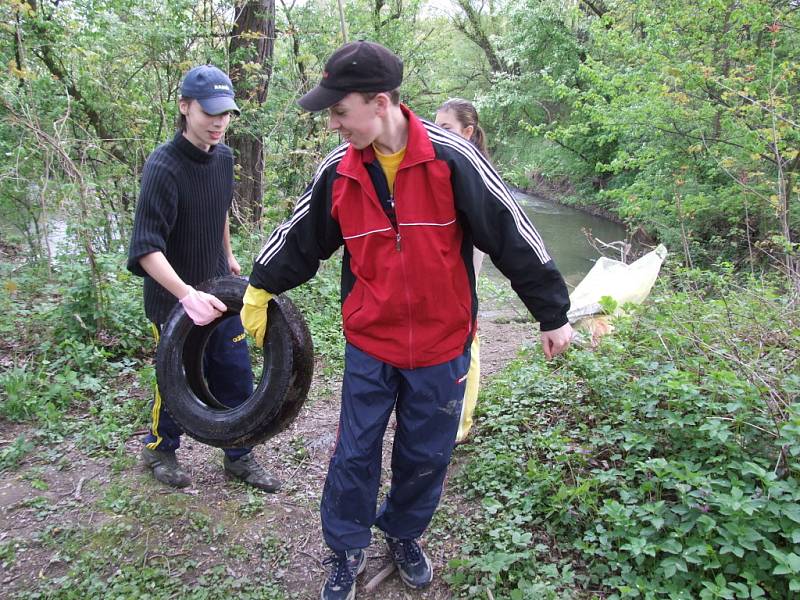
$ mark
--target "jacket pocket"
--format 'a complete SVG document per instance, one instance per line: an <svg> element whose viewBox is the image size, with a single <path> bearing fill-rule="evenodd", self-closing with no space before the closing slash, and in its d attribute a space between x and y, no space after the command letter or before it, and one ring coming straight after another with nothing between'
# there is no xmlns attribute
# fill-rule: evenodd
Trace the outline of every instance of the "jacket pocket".
<svg viewBox="0 0 800 600"><path fill-rule="evenodd" d="M354 317L364 308L362 287L357 283L353 288L345 300L342 307L343 323L346 329L352 322Z"/></svg>

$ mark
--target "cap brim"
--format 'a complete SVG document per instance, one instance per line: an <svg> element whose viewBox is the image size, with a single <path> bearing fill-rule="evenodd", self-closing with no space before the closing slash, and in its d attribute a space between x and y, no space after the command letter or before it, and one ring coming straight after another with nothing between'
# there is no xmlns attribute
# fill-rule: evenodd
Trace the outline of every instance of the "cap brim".
<svg viewBox="0 0 800 600"><path fill-rule="evenodd" d="M198 99L198 101L205 112L211 115L217 115L228 112L234 112L238 115L240 114L240 110L231 96L218 96L204 99Z"/></svg>
<svg viewBox="0 0 800 600"><path fill-rule="evenodd" d="M299 99L298 104L304 109L308 111L315 112L329 108L344 98L350 92L326 88L318 85Z"/></svg>

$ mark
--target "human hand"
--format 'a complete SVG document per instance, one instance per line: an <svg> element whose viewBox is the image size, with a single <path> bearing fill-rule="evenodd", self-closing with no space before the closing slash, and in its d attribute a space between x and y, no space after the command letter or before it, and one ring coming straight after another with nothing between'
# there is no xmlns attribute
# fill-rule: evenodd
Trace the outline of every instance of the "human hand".
<svg viewBox="0 0 800 600"><path fill-rule="evenodd" d="M267 327L267 307L269 300L273 298L273 295L264 290L248 285L243 298L243 306L240 313L242 324L246 332L254 337L256 346L262 348Z"/></svg>
<svg viewBox="0 0 800 600"><path fill-rule="evenodd" d="M238 276L241 275L241 269L240 265L234 255L230 254L227 259L229 269L231 274Z"/></svg>
<svg viewBox="0 0 800 600"><path fill-rule="evenodd" d="M210 323L221 316L227 309L226 305L213 295L197 290L188 285L189 292L179 300L185 311L195 325L202 326Z"/></svg>
<svg viewBox="0 0 800 600"><path fill-rule="evenodd" d="M543 350L546 358L549 360L565 351L569 346L574 333L571 324L567 323L560 328L553 330L541 332L541 338Z"/></svg>

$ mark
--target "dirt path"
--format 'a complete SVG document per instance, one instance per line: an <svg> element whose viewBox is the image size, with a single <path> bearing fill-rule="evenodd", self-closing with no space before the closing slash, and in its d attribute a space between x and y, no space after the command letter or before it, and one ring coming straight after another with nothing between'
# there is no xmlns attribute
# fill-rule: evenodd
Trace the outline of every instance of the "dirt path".
<svg viewBox="0 0 800 600"><path fill-rule="evenodd" d="M226 479L221 468L221 452L185 437L179 456L192 477L193 485L184 492L175 492L155 482L137 463L140 438L129 439L124 458L97 460L87 458L66 439L55 464L49 460L47 452L37 452L16 471L0 474L0 584L9 596L68 575L75 558L68 555L82 551L69 545L82 530L90 541L91 533L111 524L125 522L131 531L120 543L131 545L125 552L136 552L142 566L167 559L170 570L178 571L176 564L191 564L198 574L212 565L223 565L231 577L265 578L297 599L317 598L328 569L321 564L328 553L321 540L318 504L335 436L339 405L338 381L324 379L319 368L312 387L314 393L291 428L254 450L259 460L283 479L285 488L278 494L263 494ZM480 330L483 383L512 360L521 344L535 342L534 326L529 323L498 322L482 317ZM408 598L444 599L453 597L439 575L429 589L414 594L403 587L396 574L390 576L370 595L363 587L390 561L379 538L368 550L368 572L359 580L358 599L404 600ZM439 511L423 543L431 557L436 574L441 574L448 560L456 556L461 542L458 532L447 527L448 516L467 509L463 500L446 490ZM388 481L392 424L384 449L384 482ZM7 444L26 429L16 425L2 432L2 441ZM457 449L451 469L458 469L464 457ZM170 537L166 548L154 542L159 534ZM131 392L146 398L148 391L142 388Z"/></svg>

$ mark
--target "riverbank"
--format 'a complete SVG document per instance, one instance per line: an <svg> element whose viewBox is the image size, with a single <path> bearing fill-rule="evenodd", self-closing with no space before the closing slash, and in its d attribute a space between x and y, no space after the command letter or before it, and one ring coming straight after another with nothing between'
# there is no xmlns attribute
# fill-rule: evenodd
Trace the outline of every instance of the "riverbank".
<svg viewBox="0 0 800 600"><path fill-rule="evenodd" d="M606 244L627 239L627 232L623 226L604 218L596 216L564 203L556 203L518 190L515 195L521 208L531 220L542 238L551 256L569 285L576 286L590 270L600 256L607 254L599 240ZM490 261L486 261L485 271L490 278L499 281L503 279L496 271Z"/></svg>
<svg viewBox="0 0 800 600"><path fill-rule="evenodd" d="M590 215L605 219L622 226L627 225L617 214L602 206L580 203L571 184L565 184L564 186L548 185L544 181L538 182L531 176L532 183L527 186L511 186L512 190L542 199L548 202L575 209Z"/></svg>
<svg viewBox="0 0 800 600"><path fill-rule="evenodd" d="M548 184L542 177L539 181L535 177L531 177L532 184L525 186L510 186L514 192L531 196L552 204L569 208L578 211L596 218L605 220L624 228L626 233L622 240L630 243L632 248L637 248L633 252L633 257L652 249L659 243L658 239L646 231L643 227L639 226L632 233L629 229L629 225L614 212L605 207L593 204L583 204L578 197L573 186L568 183L561 185Z"/></svg>

